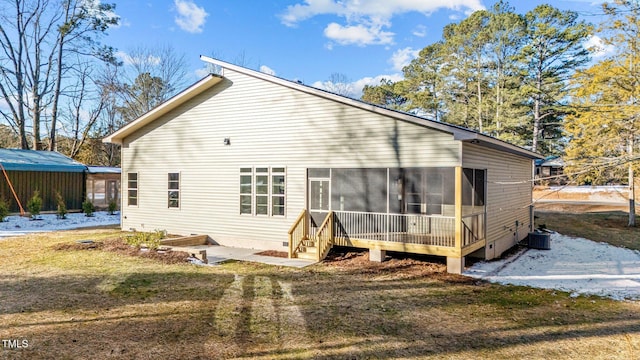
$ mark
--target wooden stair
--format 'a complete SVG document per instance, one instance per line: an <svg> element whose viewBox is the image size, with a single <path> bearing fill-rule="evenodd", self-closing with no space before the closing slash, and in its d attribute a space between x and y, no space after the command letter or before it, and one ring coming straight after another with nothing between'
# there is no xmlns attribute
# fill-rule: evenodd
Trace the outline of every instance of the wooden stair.
<svg viewBox="0 0 640 360"><path fill-rule="evenodd" d="M306 239L302 241L302 245L299 252L297 252L297 258L313 260L317 260L318 254L317 256L318 251L315 240L313 239Z"/></svg>
<svg viewBox="0 0 640 360"><path fill-rule="evenodd" d="M288 232L289 240L289 258L299 258L320 261L325 257L333 245L333 222L334 216L332 211L329 212L321 226L311 235L308 228L309 222L309 214L307 210L303 210Z"/></svg>

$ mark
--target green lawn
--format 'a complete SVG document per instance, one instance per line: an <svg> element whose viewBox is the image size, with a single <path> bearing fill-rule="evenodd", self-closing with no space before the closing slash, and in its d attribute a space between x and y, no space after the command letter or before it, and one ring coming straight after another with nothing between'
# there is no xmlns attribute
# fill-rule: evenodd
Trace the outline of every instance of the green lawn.
<svg viewBox="0 0 640 360"><path fill-rule="evenodd" d="M622 302L594 297L572 297L562 292L492 284L446 273L444 264L417 259L395 259L381 264L368 262L363 255L354 254L303 269L294 269L236 262L207 267L184 264L165 264L156 260L123 255L100 250L55 250L58 245L84 239L100 240L119 236L115 230L93 230L34 235L0 242L0 339L28 340L26 349L0 349L0 359L101 359L108 358L189 359L242 358L275 359L320 358L336 359L391 358L505 359L538 358L632 359L640 357L640 303Z"/></svg>

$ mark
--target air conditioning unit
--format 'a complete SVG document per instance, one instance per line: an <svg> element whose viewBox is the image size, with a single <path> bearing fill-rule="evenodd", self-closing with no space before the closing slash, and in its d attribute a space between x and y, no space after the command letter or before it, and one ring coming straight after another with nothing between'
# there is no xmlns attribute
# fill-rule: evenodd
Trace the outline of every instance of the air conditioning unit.
<svg viewBox="0 0 640 360"><path fill-rule="evenodd" d="M546 250L550 250L550 236L551 234L539 231L531 232L528 235L527 245L529 248Z"/></svg>

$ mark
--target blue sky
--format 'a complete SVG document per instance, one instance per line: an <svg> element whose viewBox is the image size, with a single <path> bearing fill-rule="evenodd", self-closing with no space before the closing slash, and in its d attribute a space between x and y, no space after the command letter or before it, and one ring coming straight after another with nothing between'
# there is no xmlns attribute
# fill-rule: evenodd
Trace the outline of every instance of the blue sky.
<svg viewBox="0 0 640 360"><path fill-rule="evenodd" d="M265 0L256 1L218 0L110 0L116 2L116 12L120 19L120 25L110 30L103 42L116 48L121 59L128 60L128 52L137 47L171 45L177 53L184 54L190 66L191 82L206 74L198 55L206 55L232 62L242 58L245 66L318 87L334 73L343 74L351 83L356 97L364 84L377 84L382 77L396 80L401 78L401 68L417 55L420 49L438 40L445 25L463 19L475 10L490 7L496 1L476 0ZM586 21L598 22L601 1L587 0L550 1L555 7L578 11ZM509 3L521 14L546 1L532 0L513 0Z"/></svg>

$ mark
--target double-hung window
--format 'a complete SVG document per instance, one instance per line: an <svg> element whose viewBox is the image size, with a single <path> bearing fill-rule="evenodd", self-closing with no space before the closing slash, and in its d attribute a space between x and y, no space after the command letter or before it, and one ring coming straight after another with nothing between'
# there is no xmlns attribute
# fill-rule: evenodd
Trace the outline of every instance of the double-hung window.
<svg viewBox="0 0 640 360"><path fill-rule="evenodd" d="M274 216L285 216L285 169L281 167L275 167L271 169L271 214Z"/></svg>
<svg viewBox="0 0 640 360"><path fill-rule="evenodd" d="M168 208L180 208L180 173L168 173Z"/></svg>
<svg viewBox="0 0 640 360"><path fill-rule="evenodd" d="M252 214L252 179L253 177L252 172L253 172L252 168L241 168L240 171L240 214Z"/></svg>
<svg viewBox="0 0 640 360"><path fill-rule="evenodd" d="M138 206L138 173L127 173L128 195L127 197L129 206Z"/></svg>
<svg viewBox="0 0 640 360"><path fill-rule="evenodd" d="M260 167L250 168L240 168L240 214L245 214L261 216L285 216L285 167Z"/></svg>
<svg viewBox="0 0 640 360"><path fill-rule="evenodd" d="M254 215L268 215L269 205L269 169L265 167L259 167L255 169L255 210Z"/></svg>

